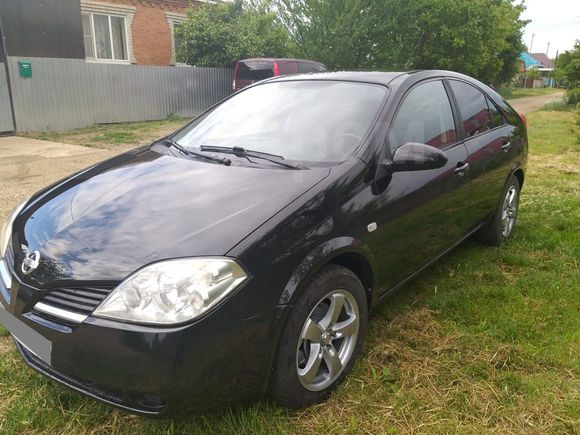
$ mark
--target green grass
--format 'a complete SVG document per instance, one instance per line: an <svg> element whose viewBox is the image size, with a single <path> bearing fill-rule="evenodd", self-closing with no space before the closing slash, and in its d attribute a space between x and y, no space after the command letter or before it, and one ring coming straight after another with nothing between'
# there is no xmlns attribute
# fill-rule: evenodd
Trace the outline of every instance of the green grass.
<svg viewBox="0 0 580 435"><path fill-rule="evenodd" d="M137 122L116 124L106 124L60 132L51 131L34 133L24 133L20 135L32 138L88 146L91 147L107 149L122 145L134 145L151 142L164 136L184 125L188 120L172 116L165 120Z"/></svg>
<svg viewBox="0 0 580 435"><path fill-rule="evenodd" d="M507 88L499 88L498 93L507 99L517 99L526 97L547 95L553 93L560 92L563 90L556 88L516 88L511 87Z"/></svg>
<svg viewBox="0 0 580 435"><path fill-rule="evenodd" d="M290 412L266 401L201 415L174 419L152 420L136 417L97 403L43 378L26 367L7 339L0 340L0 430L7 433L27 432L46 433L110 432L257 433L303 432L316 433L388 433L411 432L434 433L577 433L580 429L580 284L579 261L580 253L579 112L540 112L529 113L530 162L522 195L519 219L513 238L499 248L484 247L471 239L419 277L373 313L362 355L351 375L326 403L301 412Z"/></svg>

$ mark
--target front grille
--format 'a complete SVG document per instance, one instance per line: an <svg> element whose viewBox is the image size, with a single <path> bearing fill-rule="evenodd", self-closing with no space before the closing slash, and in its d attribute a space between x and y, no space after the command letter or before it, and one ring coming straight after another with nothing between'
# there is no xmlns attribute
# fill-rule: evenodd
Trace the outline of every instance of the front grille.
<svg viewBox="0 0 580 435"><path fill-rule="evenodd" d="M69 288L60 288L50 291L39 301L51 306L60 309L79 314L88 315L92 313L112 291L113 287L73 287Z"/></svg>

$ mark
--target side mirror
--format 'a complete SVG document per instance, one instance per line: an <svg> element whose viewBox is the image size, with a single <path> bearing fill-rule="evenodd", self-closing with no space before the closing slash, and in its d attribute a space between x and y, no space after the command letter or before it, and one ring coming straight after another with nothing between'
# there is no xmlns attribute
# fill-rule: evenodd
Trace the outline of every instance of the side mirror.
<svg viewBox="0 0 580 435"><path fill-rule="evenodd" d="M390 172L399 172L425 170L434 169L444 167L447 163L448 159L444 152L432 146L424 144L409 142L399 147L395 152L392 160L387 163L390 167Z"/></svg>

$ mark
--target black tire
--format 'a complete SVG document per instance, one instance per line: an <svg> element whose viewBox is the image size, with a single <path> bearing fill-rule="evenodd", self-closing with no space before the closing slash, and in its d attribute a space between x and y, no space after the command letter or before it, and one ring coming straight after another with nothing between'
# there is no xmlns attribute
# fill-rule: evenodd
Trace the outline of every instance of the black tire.
<svg viewBox="0 0 580 435"><path fill-rule="evenodd" d="M324 401L337 386L341 383L351 370L360 351L365 333L368 319L368 311L366 294L363 286L357 276L347 268L331 264L322 269L310 282L298 297L290 312L280 338L269 388L269 394L282 405L294 409L300 409ZM348 292L344 295L348 300L347 305L340 309L342 318L347 318L348 323L352 320L347 310L348 306L353 309L352 300L358 305L358 334L354 342L350 342L351 355L343 365L339 375L332 381L331 370L324 357L320 357L322 362L318 371L328 370L326 382L333 382L317 392L306 388L298 374L299 358L305 362L304 348L298 349L299 345L312 346L311 342L302 338L303 328L306 328L306 321L317 315L316 311L328 302L327 317L331 310L330 299L324 299L328 297L341 296L341 292ZM331 346L338 351L335 355L341 354L348 339L332 338L325 338L335 340L327 344L318 344L322 356L324 346ZM324 379L323 373L315 379ZM319 320L322 324L326 316ZM338 321L334 326L341 325Z"/></svg>
<svg viewBox="0 0 580 435"><path fill-rule="evenodd" d="M519 204L520 189L521 187L518 178L512 175L505 187L499 203L495 212L484 226L477 234L479 240L483 243L493 246L499 246L512 235L516 224ZM513 213L513 221L506 233L505 221L504 217L506 200L509 200L508 195L514 188L515 196L515 206L510 213Z"/></svg>

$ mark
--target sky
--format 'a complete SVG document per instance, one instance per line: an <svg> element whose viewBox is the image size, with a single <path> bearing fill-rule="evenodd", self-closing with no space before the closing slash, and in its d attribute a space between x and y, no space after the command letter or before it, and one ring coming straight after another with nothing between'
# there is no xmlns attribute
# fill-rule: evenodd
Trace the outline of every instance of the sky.
<svg viewBox="0 0 580 435"><path fill-rule="evenodd" d="M526 6L526 10L521 17L532 21L526 26L523 37L523 41L529 48L531 43L533 34L534 34L533 45L530 52L546 52L549 43L548 57L555 58L557 51L562 52L573 48L575 39L580 39L580 0L524 0Z"/></svg>

